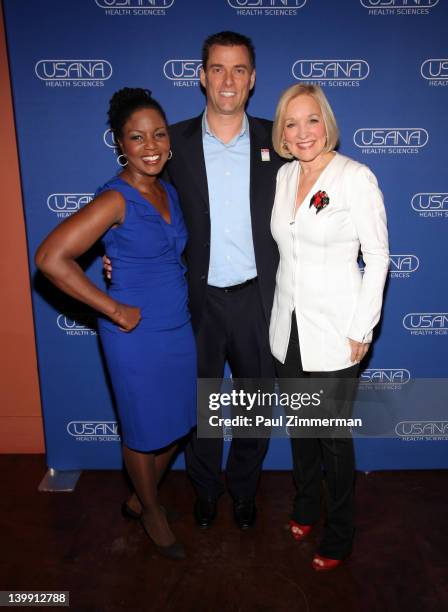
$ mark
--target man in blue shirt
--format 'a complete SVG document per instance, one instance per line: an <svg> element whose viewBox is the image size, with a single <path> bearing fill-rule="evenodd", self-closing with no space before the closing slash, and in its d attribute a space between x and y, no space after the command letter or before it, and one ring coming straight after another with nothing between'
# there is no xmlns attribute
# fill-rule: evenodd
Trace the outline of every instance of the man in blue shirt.
<svg viewBox="0 0 448 612"><path fill-rule="evenodd" d="M203 48L201 83L206 92L207 104L202 116L173 125L170 132L173 157L168 166L169 178L178 191L189 233L189 239L186 251L192 320L196 334L198 351L198 374L200 378L222 378L227 360L234 378L268 378L275 375L268 339L268 325L272 304L278 258L277 248L270 234L270 219L274 196L276 172L283 162L274 152L271 141L272 122L247 116L245 110L251 91L255 84L255 51L250 39L234 32L222 32L206 38ZM253 524L256 515L255 495L268 440L233 438L226 467L227 486L234 502L234 514L237 525L243 530ZM198 496L195 506L195 520L201 528L209 527L216 516L218 498L225 490L221 475L223 440L199 438L194 434L186 450L187 467Z"/></svg>

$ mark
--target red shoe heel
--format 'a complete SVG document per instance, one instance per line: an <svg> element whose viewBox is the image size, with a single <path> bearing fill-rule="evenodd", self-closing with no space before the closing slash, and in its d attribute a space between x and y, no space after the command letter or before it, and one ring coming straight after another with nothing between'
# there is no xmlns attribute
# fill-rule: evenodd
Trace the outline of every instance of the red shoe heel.
<svg viewBox="0 0 448 612"><path fill-rule="evenodd" d="M296 541L300 542L308 535L312 528L312 525L303 525L291 519L288 524L289 524L289 529L292 536Z"/></svg>
<svg viewBox="0 0 448 612"><path fill-rule="evenodd" d="M313 568L317 571L326 571L334 569L339 566L345 561L341 559L339 560L327 558L320 555L316 554L313 559L312 564Z"/></svg>

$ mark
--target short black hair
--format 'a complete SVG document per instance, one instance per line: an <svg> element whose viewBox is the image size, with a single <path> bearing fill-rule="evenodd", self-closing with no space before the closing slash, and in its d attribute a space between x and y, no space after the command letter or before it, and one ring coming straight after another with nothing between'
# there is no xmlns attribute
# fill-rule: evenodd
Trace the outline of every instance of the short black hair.
<svg viewBox="0 0 448 612"><path fill-rule="evenodd" d="M159 102L153 98L150 90L141 88L131 88L125 87L115 92L110 100L108 113L109 125L116 138L121 138L124 125L133 113L138 110L145 108L153 109L158 112L167 124L166 114Z"/></svg>
<svg viewBox="0 0 448 612"><path fill-rule="evenodd" d="M252 40L247 36L231 31L223 31L209 36L204 42L202 49L202 66L205 71L208 62L210 49L212 45L231 46L243 46L247 48L252 69L255 69L255 49Z"/></svg>

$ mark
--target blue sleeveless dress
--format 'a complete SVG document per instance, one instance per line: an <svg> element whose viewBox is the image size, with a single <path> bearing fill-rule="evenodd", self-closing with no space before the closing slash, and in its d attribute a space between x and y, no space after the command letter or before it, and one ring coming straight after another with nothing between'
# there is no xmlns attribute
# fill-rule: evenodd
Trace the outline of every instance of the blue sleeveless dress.
<svg viewBox="0 0 448 612"><path fill-rule="evenodd" d="M123 224L107 231L102 238L106 253L112 261L113 271L109 295L120 303L141 307L142 320L132 332L123 332L108 319L99 318L99 331L118 410L123 443L129 448L140 451L152 451L163 447L188 433L196 424L196 385L197 369L195 344L187 304L188 299L184 265L181 258L187 239L187 234L176 190L170 185L163 182L169 200L171 224L167 223L160 214L135 188L119 177L114 177L97 191L97 195L108 190L119 191L126 201L126 214Z"/></svg>

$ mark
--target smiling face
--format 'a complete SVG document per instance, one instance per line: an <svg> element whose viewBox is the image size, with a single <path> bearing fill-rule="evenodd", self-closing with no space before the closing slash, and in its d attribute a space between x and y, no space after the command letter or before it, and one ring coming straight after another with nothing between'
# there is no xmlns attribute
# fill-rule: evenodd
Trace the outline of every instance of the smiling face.
<svg viewBox="0 0 448 612"><path fill-rule="evenodd" d="M252 66L247 48L243 45L226 46L222 45L212 45L210 49L206 69L201 71L200 78L202 86L206 89L207 99L207 111L222 115L237 115L243 113L251 90L255 82L255 70Z"/></svg>
<svg viewBox="0 0 448 612"><path fill-rule="evenodd" d="M170 147L170 142L166 124L159 112L151 108L142 108L134 112L123 126L121 136L118 140L122 152L127 158L128 163L127 168L130 172L148 176L155 176L160 174L167 160Z"/></svg>
<svg viewBox="0 0 448 612"><path fill-rule="evenodd" d="M313 96L303 94L294 98L288 103L285 113L285 119L283 131L283 138L289 152L297 159L304 162L312 162L324 152L327 138L325 125L320 106Z"/></svg>

